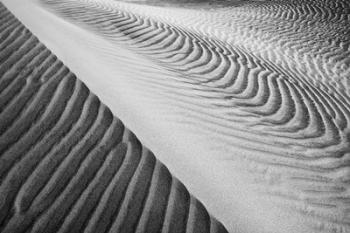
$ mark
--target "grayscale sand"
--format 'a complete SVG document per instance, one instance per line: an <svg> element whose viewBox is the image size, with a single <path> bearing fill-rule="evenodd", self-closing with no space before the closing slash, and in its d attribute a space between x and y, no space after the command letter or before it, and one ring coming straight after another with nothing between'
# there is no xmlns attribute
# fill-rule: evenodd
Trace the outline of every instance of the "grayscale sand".
<svg viewBox="0 0 350 233"><path fill-rule="evenodd" d="M181 182L170 174L167 168L154 157L153 153L143 146L132 132L128 130L120 120L113 116L111 112L72 72L53 54L0 3L0 46L1 50L0 57L0 195L0 231L5 233L34 232L65 232L69 233L82 232L194 232L223 233L227 232L223 225L209 215L202 203L192 196Z"/></svg>
<svg viewBox="0 0 350 233"><path fill-rule="evenodd" d="M89 88L140 140L189 190L230 232L251 233L350 232L349 178L350 138L350 3L345 0L328 1L324 0L222 1L215 2L203 1L186 3L182 1L125 1L102 0L2 0L9 10ZM193 228L184 232L197 232Z"/></svg>

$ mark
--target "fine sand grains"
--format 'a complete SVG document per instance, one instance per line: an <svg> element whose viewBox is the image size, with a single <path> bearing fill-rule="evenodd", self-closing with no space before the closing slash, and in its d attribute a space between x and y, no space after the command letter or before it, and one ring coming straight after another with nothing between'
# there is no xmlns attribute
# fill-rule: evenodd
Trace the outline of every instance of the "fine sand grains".
<svg viewBox="0 0 350 233"><path fill-rule="evenodd" d="M118 118L114 117L108 108L80 81L42 44L0 3L0 228L0 232L7 233L32 232L88 232L92 233L103 232L171 232L206 233L227 232L222 224L209 215L203 205L188 192L184 185L171 175L166 167L155 158L122 123Z"/></svg>

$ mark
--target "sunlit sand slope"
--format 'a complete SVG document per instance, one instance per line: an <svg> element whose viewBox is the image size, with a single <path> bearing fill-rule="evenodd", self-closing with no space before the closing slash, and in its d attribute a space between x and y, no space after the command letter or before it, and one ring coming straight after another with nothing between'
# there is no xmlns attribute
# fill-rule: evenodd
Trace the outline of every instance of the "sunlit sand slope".
<svg viewBox="0 0 350 233"><path fill-rule="evenodd" d="M171 175L166 167L155 158L122 123L118 118L114 117L108 108L80 81L29 31L0 3L0 184L0 232L16 233L23 232L89 232L93 233L102 232L208 232L212 233L227 232L224 227L209 215L201 203L188 193L184 185Z"/></svg>
<svg viewBox="0 0 350 233"><path fill-rule="evenodd" d="M350 87L349 83L350 67L350 6L348 1L249 1L231 6L209 10L189 10L178 8L164 8L123 3L107 0L95 1L89 0L69 1L41 0L44 6L64 19L145 57L164 69L173 72L173 77L177 84L177 96L172 98L172 105L186 110L177 118L185 124L194 125L198 134L207 133L211 144L224 146L238 163L247 162L251 174L255 174L257 193L269 196L285 209L291 209L307 220L314 231L337 232L350 232L349 204L350 112ZM234 154L235 147L249 152ZM156 89L169 88L164 84L157 84Z"/></svg>

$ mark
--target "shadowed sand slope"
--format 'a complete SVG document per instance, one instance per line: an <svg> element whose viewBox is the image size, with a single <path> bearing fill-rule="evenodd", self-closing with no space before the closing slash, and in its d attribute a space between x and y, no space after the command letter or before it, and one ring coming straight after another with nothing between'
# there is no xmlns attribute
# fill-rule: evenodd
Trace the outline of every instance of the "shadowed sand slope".
<svg viewBox="0 0 350 233"><path fill-rule="evenodd" d="M350 232L350 187L349 183L350 165L350 1L340 0L329 1L323 0L223 1L208 8L205 0L197 5L191 0L191 10L175 1L168 1L161 7L140 4L156 1L139 1L135 4L126 1L98 0L2 0L31 31L69 66L115 114L121 105L114 105L116 97L123 97L128 107L119 112L135 112L128 115L117 114L147 145L157 156L232 232L249 233L339 233ZM77 208L90 200L106 200L104 195L111 195L109 190L91 197L76 193L65 195L75 187L87 186L86 193L92 193L100 189L101 182L91 180L110 175L97 171L97 163L88 164L96 156L94 150L112 151L110 144L98 148L98 142L104 142L114 131L104 126L115 122L105 114L88 114L85 105L73 102L80 85L63 77L61 82L45 78L46 60L33 43L28 40L25 47L9 57L11 46L3 50L4 67L13 62L20 66L19 57L32 64L43 58L39 69L8 69L7 76L16 75L30 77L25 79L2 78L2 110L0 131L3 135L3 153L15 152L13 157L3 155L3 177L27 177L23 183L2 178L2 192L16 193L4 209L9 213L3 216L7 229L16 225L19 213L31 213L27 216L55 216L41 214L41 209L58 209L57 216L74 216L56 221L65 227L80 222L79 218L89 218L89 223L82 223L88 229L95 226L102 207L96 207L88 217L78 215L74 208L65 209L60 200L65 203L76 203ZM73 128L73 123L61 123L66 117L64 111L87 117L98 131L88 141L86 128ZM75 130L85 138L76 143L67 136L56 136L69 145L67 151L54 152L61 146L49 140L48 128L54 129L55 125L66 135ZM15 47L26 37L17 30L5 29L15 27L18 22L8 16L3 18L11 23L4 24L3 41L13 41ZM150 159L150 167L143 171L141 156L138 177L156 177L157 163ZM146 188L156 186L147 178L140 194L149 193L144 205L146 210L152 207L153 194ZM28 139L37 141L48 140L49 153L31 153L41 144L27 143ZM38 173L50 160L56 167L42 170L53 176L29 175ZM67 76L69 72L55 67L58 78ZM127 208L124 203L115 219L122 219ZM114 140L130 141L127 136L114 136ZM76 157L80 150L85 150L90 156ZM94 176L80 175L95 168ZM139 219L140 228L146 223L142 214ZM138 130L139 125L150 125L147 130ZM37 73L44 73L39 81L33 77ZM29 101L46 107L33 108ZM22 166L20 162L27 158L29 166ZM100 152L107 158L114 159L108 152ZM25 168L20 174L14 164ZM30 217L23 217L23 222L31 222ZM136 177L130 188L139 183ZM54 121L50 114L61 117ZM40 217L38 221L44 222L49 220ZM39 124L29 124L29 119ZM60 93L66 104L61 103ZM71 106L74 111L64 110ZM132 188L125 193L134 193ZM111 224L116 229L121 225ZM48 182L43 177L51 177Z"/></svg>
<svg viewBox="0 0 350 233"><path fill-rule="evenodd" d="M184 124L193 124L198 129L212 134L213 142L220 141L225 148L238 148L250 152L237 160L248 161L250 172L256 175L254 180L258 193L272 197L282 208L294 210L310 221L310 225L315 231L336 232L350 232L349 202L350 110L349 86L350 64L350 6L348 1L253 1L211 10L192 10L146 6L104 0L98 1L89 0L69 1L42 0L43 5L64 19L75 24L150 60L165 70L173 73L173 81L177 83L176 91L180 94L173 98L173 105L187 110L181 118ZM166 83L157 83L157 89L167 89Z"/></svg>
<svg viewBox="0 0 350 233"><path fill-rule="evenodd" d="M154 157L123 124L118 118L114 117L108 108L80 81L29 31L0 3L0 193L0 232L6 233L33 232L89 232L93 233L112 232L163 232L212 233L227 232L224 227L209 215L201 203L188 193L184 185L171 175L166 167Z"/></svg>

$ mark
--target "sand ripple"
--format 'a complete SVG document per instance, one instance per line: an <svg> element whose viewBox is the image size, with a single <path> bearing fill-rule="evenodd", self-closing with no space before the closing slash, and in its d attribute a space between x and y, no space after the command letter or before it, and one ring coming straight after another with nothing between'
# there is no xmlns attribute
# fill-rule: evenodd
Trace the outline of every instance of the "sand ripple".
<svg viewBox="0 0 350 233"><path fill-rule="evenodd" d="M349 187L348 183L350 147L350 90L349 86L350 64L350 31L348 26L350 22L350 6L348 1L258 1L242 3L212 10L187 10L175 8L165 8L128 4L105 0L101 1L84 0L76 1L65 1L42 0L46 7L64 18L113 42L120 44L141 55L174 74L174 81L178 83L178 93L196 100L189 103L188 99L180 96L174 97L174 105L184 108L193 109L195 105L201 113L189 115L183 120L217 134L217 140L225 141L226 145L268 154L268 156L251 156L245 159L274 171L276 180L268 185L270 177L262 177L258 183L264 183L263 192L281 199L281 206L290 203L289 207L310 218L313 227L327 231L344 232L349 231ZM205 108L197 103L204 102L211 107ZM166 84L158 84L156 88L166 88Z"/></svg>
<svg viewBox="0 0 350 233"><path fill-rule="evenodd" d="M123 124L118 118L114 117L108 108L80 81L41 43L0 3L0 169L0 231L5 233L34 232L172 232L206 232L210 233L227 232L223 226L210 216L202 204L187 191L183 184L170 174L167 168L153 156Z"/></svg>

